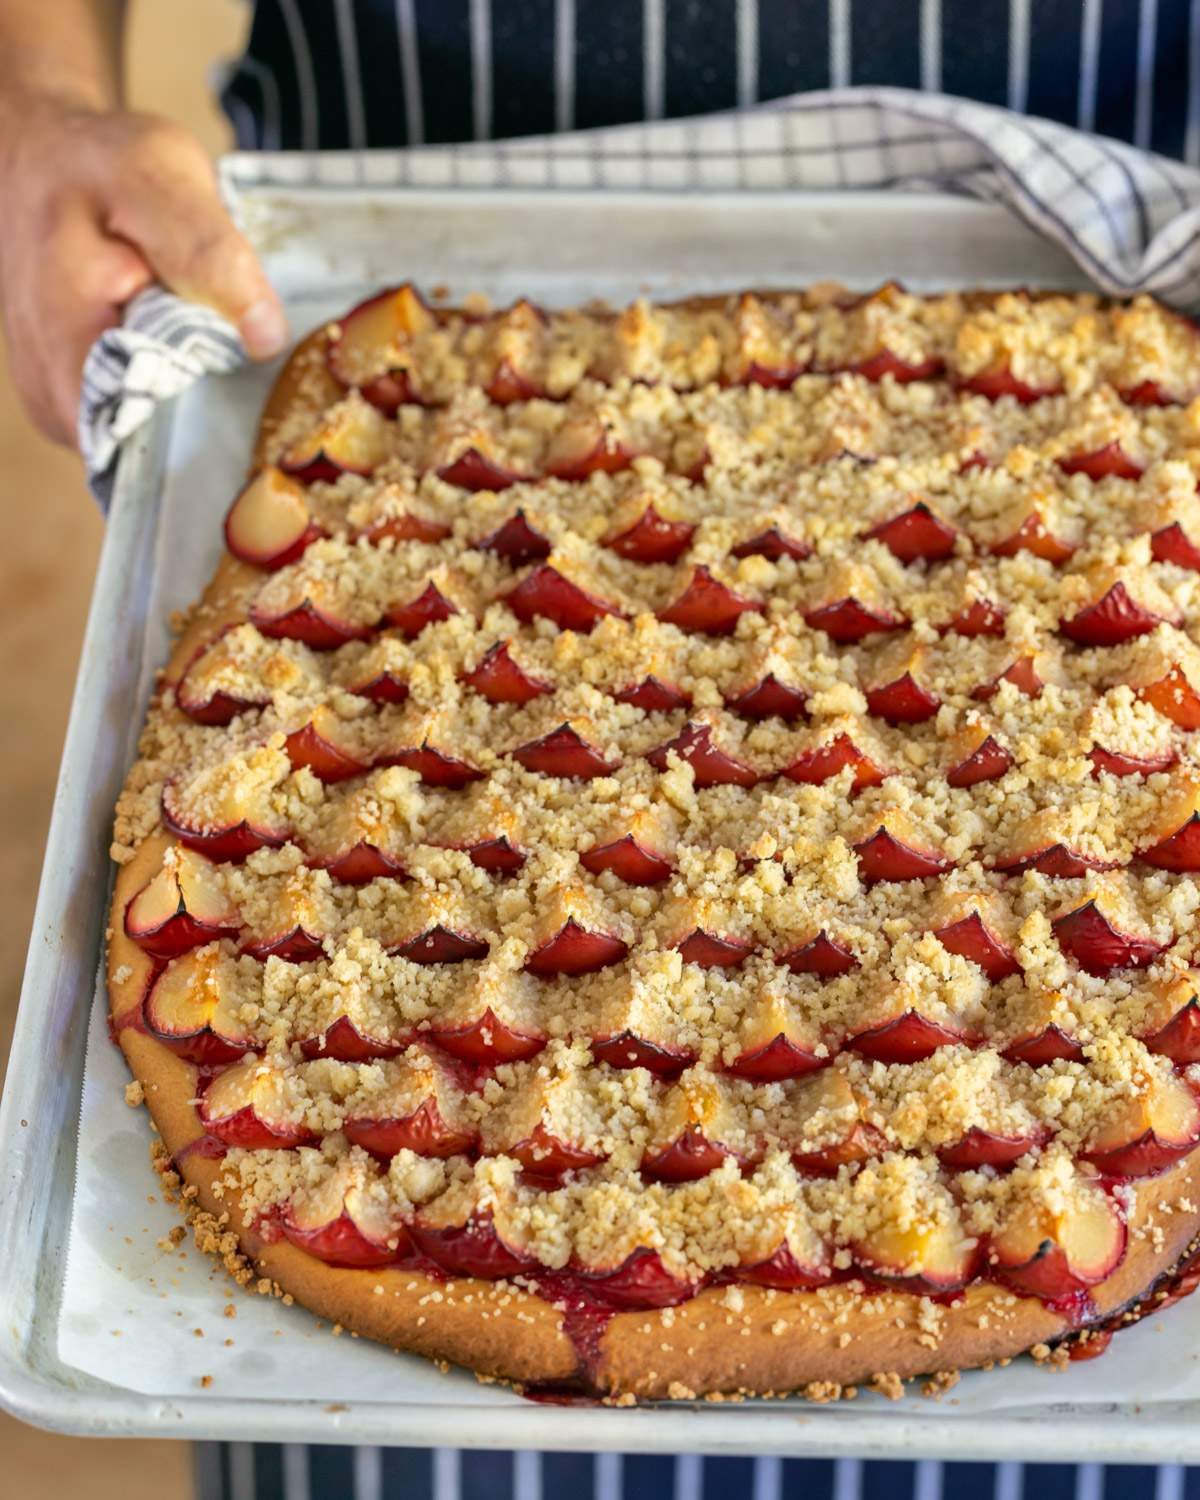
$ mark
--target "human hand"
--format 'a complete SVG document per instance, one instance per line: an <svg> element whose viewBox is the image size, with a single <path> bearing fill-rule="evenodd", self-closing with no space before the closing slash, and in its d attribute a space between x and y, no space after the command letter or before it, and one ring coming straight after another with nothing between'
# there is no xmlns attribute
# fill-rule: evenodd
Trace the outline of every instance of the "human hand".
<svg viewBox="0 0 1200 1500"><path fill-rule="evenodd" d="M233 225L221 201L211 163L197 139L167 120L123 110L98 110L52 98L0 99L0 310L14 380L36 425L53 440L74 446L82 369L88 348L103 330L119 322L122 305L156 279L183 297L210 305L235 324L251 358L269 358L283 347L288 333L282 307L248 242Z"/></svg>

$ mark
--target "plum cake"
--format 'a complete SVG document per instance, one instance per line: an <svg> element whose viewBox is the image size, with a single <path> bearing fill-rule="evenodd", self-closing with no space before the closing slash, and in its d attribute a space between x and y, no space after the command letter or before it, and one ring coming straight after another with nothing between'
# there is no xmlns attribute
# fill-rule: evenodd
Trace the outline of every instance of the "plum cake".
<svg viewBox="0 0 1200 1500"><path fill-rule="evenodd" d="M193 1212L239 1272L354 1332L533 1389L613 1398L840 1391L1101 1343L1113 1326L1175 1296L1200 1233L1200 890L1200 348L1191 325L1152 301L1019 293L913 296L894 284L857 298L834 286L625 308L434 307L409 284L377 295L301 342L269 396L247 481L224 520L225 556L164 669L117 816L109 966L112 1023Z"/></svg>

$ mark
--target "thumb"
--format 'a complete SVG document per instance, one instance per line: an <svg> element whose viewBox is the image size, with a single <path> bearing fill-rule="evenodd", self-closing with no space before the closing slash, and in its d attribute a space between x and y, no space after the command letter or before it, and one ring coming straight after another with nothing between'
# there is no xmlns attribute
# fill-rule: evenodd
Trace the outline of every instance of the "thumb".
<svg viewBox="0 0 1200 1500"><path fill-rule="evenodd" d="M171 126L150 124L131 146L132 169L108 176L104 187L108 231L134 244L163 284L180 296L211 306L234 323L251 358L266 360L281 351L289 335L281 303L248 242L234 226L220 198L212 166L198 142Z"/></svg>

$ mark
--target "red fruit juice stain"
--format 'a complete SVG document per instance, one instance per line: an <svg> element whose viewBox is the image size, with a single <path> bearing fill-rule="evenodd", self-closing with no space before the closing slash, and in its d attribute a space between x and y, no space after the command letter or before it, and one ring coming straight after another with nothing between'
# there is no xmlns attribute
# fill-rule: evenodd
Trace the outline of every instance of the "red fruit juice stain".
<svg viewBox="0 0 1200 1500"><path fill-rule="evenodd" d="M107 1018L107 1028L110 1041L118 1046L120 1034L128 1029L147 1035L151 1034L144 1015L145 995L148 993L153 981L153 976L148 984L141 1000L123 1013L120 1018L114 1018L110 1012Z"/></svg>
<svg viewBox="0 0 1200 1500"><path fill-rule="evenodd" d="M521 1392L526 1399L544 1404L565 1405L594 1405L599 1403L599 1390L595 1380L600 1368L603 1336L617 1309L591 1294L580 1279L568 1273L548 1273L534 1278L539 1294L552 1302L560 1312L562 1332L572 1345L578 1360L578 1372L567 1380L529 1384Z"/></svg>
<svg viewBox="0 0 1200 1500"><path fill-rule="evenodd" d="M1067 1348L1068 1359L1072 1362L1085 1362L1099 1357L1108 1350L1116 1330L1110 1327L1103 1327L1090 1331L1086 1339L1080 1338L1073 1340Z"/></svg>
<svg viewBox="0 0 1200 1500"><path fill-rule="evenodd" d="M1043 1304L1049 1310L1061 1317L1074 1329L1081 1329L1096 1316L1096 1307L1087 1290L1079 1290L1056 1299L1043 1299Z"/></svg>
<svg viewBox="0 0 1200 1500"><path fill-rule="evenodd" d="M177 1166L192 1156L199 1159L215 1160L223 1158L228 1150L225 1144L217 1138L209 1134L205 1133L183 1147L174 1155L174 1161Z"/></svg>
<svg viewBox="0 0 1200 1500"><path fill-rule="evenodd" d="M1067 1346L1068 1357L1073 1361L1085 1361L1098 1357L1107 1351L1116 1333L1152 1314L1172 1306L1194 1293L1200 1285L1200 1240L1193 1243L1176 1267L1161 1278L1143 1298L1084 1331L1086 1337L1073 1338Z"/></svg>

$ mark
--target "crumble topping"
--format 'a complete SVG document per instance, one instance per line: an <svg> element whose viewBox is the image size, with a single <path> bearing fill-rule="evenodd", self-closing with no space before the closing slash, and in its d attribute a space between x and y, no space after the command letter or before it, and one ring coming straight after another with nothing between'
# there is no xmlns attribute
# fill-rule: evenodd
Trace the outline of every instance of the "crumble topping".
<svg viewBox="0 0 1200 1500"><path fill-rule="evenodd" d="M892 285L858 300L832 289L611 312L433 313L403 289L365 339L359 309L330 328L259 455L309 526L287 556L244 571L191 661L156 699L117 815L115 858L163 826L172 838L158 875L200 927L158 973L144 1004L149 1027L176 1042L205 1031L232 1052L198 1097L206 1129L249 1117L286 1144L245 1149L230 1132L222 1182L251 1218L310 1238L340 1221L391 1252L490 1221L501 1244L536 1268L604 1276L647 1250L681 1283L784 1258L818 1283L839 1274L930 1292L1008 1266L1034 1231L1069 1248L1081 1223L1100 1263L1140 1188L1100 1183L1150 1175L1200 1140L1191 1055L1174 1035L1195 1000L1200 808L1200 366L1192 327L1144 297L1119 308L1087 296L915 297ZM923 1303L920 1336L937 1347L940 1309Z"/></svg>

